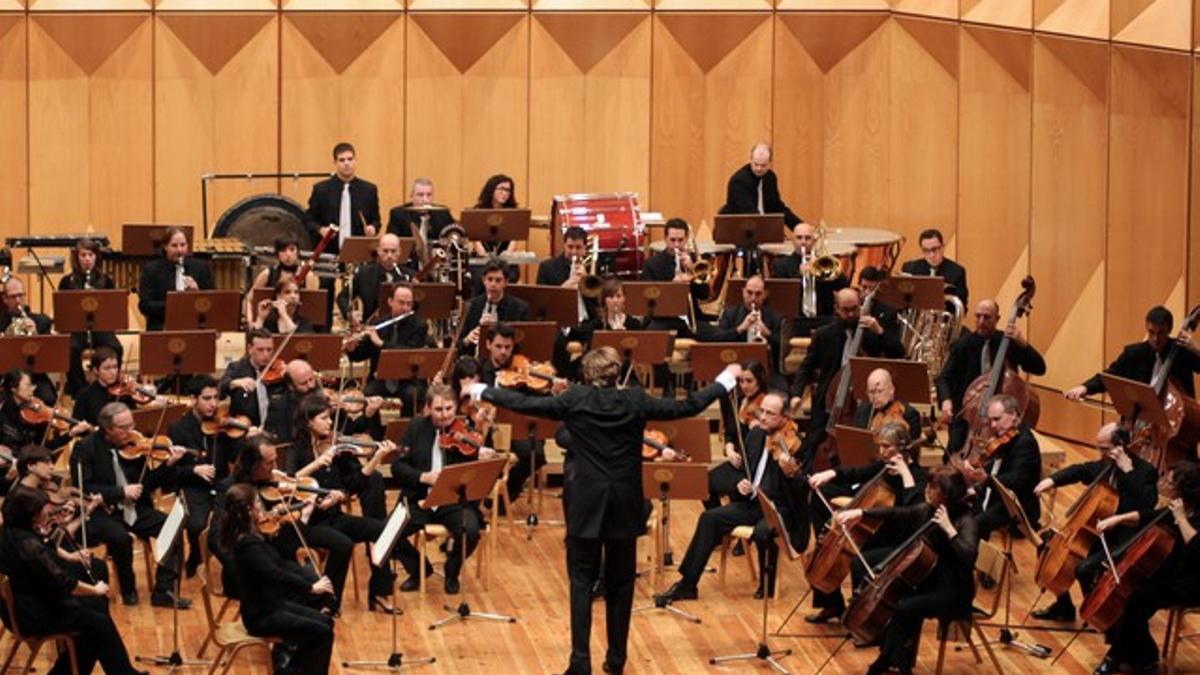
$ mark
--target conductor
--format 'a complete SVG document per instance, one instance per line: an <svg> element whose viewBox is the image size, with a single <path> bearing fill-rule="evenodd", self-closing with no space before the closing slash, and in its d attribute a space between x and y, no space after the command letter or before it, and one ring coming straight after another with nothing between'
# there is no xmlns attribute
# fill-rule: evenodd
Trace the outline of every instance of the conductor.
<svg viewBox="0 0 1200 675"><path fill-rule="evenodd" d="M584 384L572 385L557 397L537 397L475 383L470 389L471 396L525 414L563 421L574 440L564 464L564 508L567 523L566 552L570 588L572 648L568 673L590 674L591 589L603 558L606 583L606 623L608 647L603 670L620 674L625 666L635 575L637 537L644 532L641 449L646 420L667 420L695 416L735 386L740 367L731 363L711 385L681 401L650 397L641 388L623 389L616 387L621 370L621 356L610 346L589 351L582 359L581 373Z"/></svg>

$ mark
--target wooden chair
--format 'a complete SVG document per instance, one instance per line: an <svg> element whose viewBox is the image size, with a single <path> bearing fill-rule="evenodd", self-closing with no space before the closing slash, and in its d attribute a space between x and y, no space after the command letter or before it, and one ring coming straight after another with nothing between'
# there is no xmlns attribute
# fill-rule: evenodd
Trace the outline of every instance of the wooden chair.
<svg viewBox="0 0 1200 675"><path fill-rule="evenodd" d="M79 675L76 658L75 633L56 633L35 636L23 634L19 628L10 582L6 575L0 574L0 599L3 603L9 618L9 625L13 638L13 644L0 668L0 673L6 672L14 659L20 646L25 643L31 652L23 667L24 673L32 672L32 665L42 646L49 641L58 645L60 650L64 642L69 656L72 675Z"/></svg>
<svg viewBox="0 0 1200 675"><path fill-rule="evenodd" d="M490 568L485 567L485 559L494 556L494 537L488 535L498 521L499 491L504 482L499 478L491 491L491 500L492 506L481 525L480 540L475 552L476 560L476 577L480 580L483 590L488 590L490 578L488 572ZM432 523L426 525L414 535L419 554L419 566L420 594L424 595L426 591L426 562L429 558L427 546L432 542L449 540L449 530L443 525ZM464 567L468 564L464 560Z"/></svg>
<svg viewBox="0 0 1200 675"><path fill-rule="evenodd" d="M754 560L752 543L754 526L739 526L734 528L730 534L723 538L721 546L721 552L718 570L719 586L722 590L725 586L726 563L731 543L736 539L741 540L745 551L745 559L748 565L752 580L757 584L758 580L757 572L758 568Z"/></svg>
<svg viewBox="0 0 1200 675"><path fill-rule="evenodd" d="M1011 582L1011 562L1000 548L986 541L980 541L978 554L975 565L975 572L989 576L997 581L990 607L984 608L977 605L973 606L971 618L948 621L939 620L938 629L939 647L935 675L941 675L943 667L947 642L952 639L951 633L956 632L954 639L964 641L970 649L977 663L982 663L982 659L972 637L973 632L984 647L995 670L999 673L1004 673L982 629L975 621L975 616L980 615L984 618L992 618L997 611L1006 584Z"/></svg>
<svg viewBox="0 0 1200 675"><path fill-rule="evenodd" d="M1198 631L1187 633L1182 632L1184 622L1188 616L1200 614L1200 607L1174 607L1169 610L1167 624L1162 651L1164 665L1167 673L1175 672L1175 665L1179 643L1185 640L1194 638L1200 635Z"/></svg>
<svg viewBox="0 0 1200 675"><path fill-rule="evenodd" d="M204 585L208 588L219 589L210 591L211 596L220 598L222 602L214 617L216 623L220 622L230 607L237 601L226 595L220 581L220 574L216 572L215 576L210 562L212 557L208 545L209 526L205 527L200 536L201 565ZM208 646L214 637L214 631L211 623L198 651L198 657L203 658ZM238 612L235 612L234 617L238 617Z"/></svg>
<svg viewBox="0 0 1200 675"><path fill-rule="evenodd" d="M249 635L240 619L222 623L213 612L211 596L206 579L200 581L200 589L212 642L219 648L208 672L211 675L216 672L221 663L227 657L222 673L227 673L231 667L239 652L246 647L261 646L267 650L269 663L271 646L279 642L279 638L269 637L257 637Z"/></svg>

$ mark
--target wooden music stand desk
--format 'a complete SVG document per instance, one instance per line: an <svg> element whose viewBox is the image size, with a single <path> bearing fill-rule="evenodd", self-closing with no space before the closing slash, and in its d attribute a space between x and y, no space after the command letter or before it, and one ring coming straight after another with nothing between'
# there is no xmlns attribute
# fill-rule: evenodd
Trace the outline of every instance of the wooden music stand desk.
<svg viewBox="0 0 1200 675"><path fill-rule="evenodd" d="M214 372L216 363L216 341L218 334L215 330L145 332L140 334L141 370L143 374L183 376L184 375L207 374Z"/></svg>
<svg viewBox="0 0 1200 675"><path fill-rule="evenodd" d="M334 371L339 369L342 350L342 336L325 334L293 334L278 356L286 363L297 359L305 361L316 371ZM277 344L283 340L284 336L276 335L272 337Z"/></svg>
<svg viewBox="0 0 1200 675"><path fill-rule="evenodd" d="M493 243L509 241L527 241L532 212L528 209L464 209L461 214L461 224L470 240L485 243Z"/></svg>
<svg viewBox="0 0 1200 675"><path fill-rule="evenodd" d="M867 357L851 357L850 362L851 387L854 397L860 401L868 400L867 380L871 372L877 369L887 370L891 374L895 390L895 400L918 405L931 405L931 383L927 365L923 362L895 359L887 359Z"/></svg>
<svg viewBox="0 0 1200 675"><path fill-rule="evenodd" d="M768 345L764 343L738 342L698 342L690 348L691 369L695 379L702 382L712 382L715 378L727 365L753 359L769 367L770 363Z"/></svg>
<svg viewBox="0 0 1200 675"><path fill-rule="evenodd" d="M677 317L689 314L690 308L690 285L685 282L676 282L632 281L623 283L623 290L626 297L626 313L630 315L642 316L648 319Z"/></svg>
<svg viewBox="0 0 1200 675"><path fill-rule="evenodd" d="M538 321L550 321L561 327L571 327L578 324L578 289L555 286L546 286L519 284L512 284L507 287L506 292L529 303L531 316Z"/></svg>
<svg viewBox="0 0 1200 675"><path fill-rule="evenodd" d="M241 327L242 303L243 297L240 292L231 290L199 290L195 291L168 291L166 299L166 318L165 329L170 331L213 330L224 332L238 331Z"/></svg>
<svg viewBox="0 0 1200 675"><path fill-rule="evenodd" d="M764 287L765 294L763 305L778 313L783 320L794 320L799 315L800 301L803 283L800 279L778 278L765 279ZM741 302L742 292L747 280L742 278L731 278L727 280L726 306Z"/></svg>
<svg viewBox="0 0 1200 675"><path fill-rule="evenodd" d="M113 332L128 329L128 299L129 291L124 289L94 290L69 290L57 291L53 294L54 320L55 329L60 333L71 333L91 331L98 332Z"/></svg>
<svg viewBox="0 0 1200 675"><path fill-rule="evenodd" d="M670 331L603 331L594 331L591 343L592 350L607 346L611 346L621 354L623 362L657 365L666 363L670 358L673 351L675 335Z"/></svg>
<svg viewBox="0 0 1200 675"><path fill-rule="evenodd" d="M49 335L11 336L0 337L0 366L5 371L15 368L21 368L34 373L62 373L67 371L70 361L70 336L65 334Z"/></svg>

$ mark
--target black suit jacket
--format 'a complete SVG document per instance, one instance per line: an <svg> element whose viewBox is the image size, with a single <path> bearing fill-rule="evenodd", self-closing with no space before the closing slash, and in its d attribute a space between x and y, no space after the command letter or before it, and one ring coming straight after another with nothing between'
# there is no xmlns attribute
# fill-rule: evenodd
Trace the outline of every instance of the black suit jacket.
<svg viewBox="0 0 1200 675"><path fill-rule="evenodd" d="M981 357L985 339L973 332L961 336L952 344L942 369L936 379L936 385L939 404L947 400L952 400L956 412L961 409L963 397L971 382L981 374ZM1024 347L1011 340L1007 354L1007 359L1009 366L1018 368L1031 375L1043 375L1046 371L1046 364L1041 354L1031 345ZM996 356L999 345L1003 337L1003 331L997 330L988 340L993 358Z"/></svg>
<svg viewBox="0 0 1200 675"><path fill-rule="evenodd" d="M789 230L802 221L782 200L779 191L777 177L773 170L768 170L761 178L754 175L749 162L733 174L728 181L726 202L718 211L723 214L758 214L758 184L762 182L763 212L768 214L783 213L785 224Z"/></svg>
<svg viewBox="0 0 1200 675"><path fill-rule="evenodd" d="M248 377L252 379L257 378L258 373L247 357L243 357L235 361L229 363L219 382L219 391L221 399L228 398L230 403L229 415L246 415L251 421L253 425L262 426L264 421L261 417L258 405L258 396L256 391L247 392L240 388L231 387L230 383L234 380ZM286 382L278 382L266 386L269 397L281 395L286 389Z"/></svg>
<svg viewBox="0 0 1200 675"><path fill-rule="evenodd" d="M1155 363L1155 352L1147 342L1143 341L1125 346L1120 355L1105 369L1106 373L1148 384L1151 380ZM1171 368L1170 376L1180 387L1183 392L1190 397L1195 398L1194 374L1200 371L1200 356L1180 346ZM1089 395L1105 391L1105 385L1098 373L1083 383ZM1166 358L1165 351L1162 358Z"/></svg>
<svg viewBox="0 0 1200 675"><path fill-rule="evenodd" d="M146 318L146 331L162 331L165 324L166 302L167 293L176 290L175 282L176 266L172 264L164 257L159 257L145 265L142 271L139 286L139 309ZM212 274L208 264L193 257L188 256L183 259L185 276L192 276L200 290L213 290L215 286Z"/></svg>
<svg viewBox="0 0 1200 675"><path fill-rule="evenodd" d="M389 218L387 232L402 237L412 237L414 227L420 223L420 212L405 210L412 205L411 201L392 208L389 212ZM449 210L430 212L429 225L429 230L425 235L428 240L436 240L445 227L456 222L454 216Z"/></svg>
<svg viewBox="0 0 1200 675"><path fill-rule="evenodd" d="M1116 488L1119 498L1117 513L1123 513L1153 509L1157 502L1157 492L1158 471L1154 466L1139 456L1131 453L1132 468L1127 474L1115 468L1108 478L1108 483ZM1055 485L1061 487L1077 483L1090 484L1112 463L1107 458L1094 461L1081 463L1063 468L1050 476Z"/></svg>
<svg viewBox="0 0 1200 675"><path fill-rule="evenodd" d="M674 254L664 250L654 254L646 259L639 279L643 281L670 282L675 278L676 263ZM693 305L699 301L704 301L708 299L709 289L706 284L692 283L690 289Z"/></svg>
<svg viewBox="0 0 1200 675"><path fill-rule="evenodd" d="M572 440L570 455L564 468L564 505L569 536L593 539L630 539L644 533L641 448L646 421L677 419L696 415L726 393L725 387L717 382L681 401L648 396L641 388L621 389L574 385L557 397L529 396L505 389L487 388L481 398L499 406L522 413L564 422Z"/></svg>
<svg viewBox="0 0 1200 675"><path fill-rule="evenodd" d="M420 481L420 475L431 470L433 465L433 445L439 432L429 417L415 417L406 429L401 446L409 448L409 452L394 460L392 466L392 475L399 481L402 493L412 505L426 497L430 487ZM474 460L449 449L443 449L443 467Z"/></svg>
<svg viewBox="0 0 1200 675"><path fill-rule="evenodd" d="M118 508L124 499L124 490L118 485L112 457L113 449L101 430L97 430L75 445L71 458L72 476L78 476L82 466L82 487L86 494L100 493L106 506L112 509ZM166 484L174 475L174 469L165 465L148 470L142 483L144 487L141 498L137 501L138 506L152 507L154 490ZM129 461L117 459L127 482L130 486L140 481L143 459Z"/></svg>
<svg viewBox="0 0 1200 675"><path fill-rule="evenodd" d="M61 278L58 286L58 290L83 290L85 286L85 281L83 275L78 272L74 272L65 275ZM106 290L115 288L115 284L111 276L94 269L88 282L92 289Z"/></svg>
<svg viewBox="0 0 1200 675"><path fill-rule="evenodd" d="M834 315L835 295L837 291L850 286L850 280L843 274L831 280L816 280L817 316L827 317ZM788 255L775 258L772 263L771 278L801 279L800 271L801 258L796 252Z"/></svg>
<svg viewBox="0 0 1200 675"><path fill-rule="evenodd" d="M337 176L332 176L313 185L306 214L306 225L314 243L320 239L319 231L323 226L338 225L343 183ZM381 222L377 188L374 184L357 177L350 181L351 213L351 231L348 236L365 236L364 221L379 231ZM335 236L328 245L325 252L334 254L340 251L339 238Z"/></svg>
<svg viewBox="0 0 1200 675"><path fill-rule="evenodd" d="M479 325L487 299L485 295L477 295L468 302L465 312L465 317L457 341L461 353L471 353L474 347L464 342L464 338ZM524 321L530 321L530 309L526 301L506 293L497 304L496 311L499 322Z"/></svg>
<svg viewBox="0 0 1200 675"><path fill-rule="evenodd" d="M536 285L560 286L570 278L571 270L571 261L563 255L559 255L539 262L536 280Z"/></svg>
<svg viewBox="0 0 1200 675"><path fill-rule="evenodd" d="M917 410L910 405L906 403L904 408L903 415L904 420L908 425L910 439L914 439L920 434L921 428L921 422L920 415ZM863 429L869 429L871 417L874 409L869 401L860 401L855 411L854 420L854 426Z"/></svg>
<svg viewBox="0 0 1200 675"><path fill-rule="evenodd" d="M920 258L903 263L901 272L915 276L940 276L950 287L946 292L959 298L962 302L966 311L971 311L968 302L968 288L965 268L954 261L946 258L935 274L931 274L932 268L924 258Z"/></svg>
<svg viewBox="0 0 1200 675"><path fill-rule="evenodd" d="M996 462L1000 462L999 469L994 477L1015 494L1031 523L1036 526L1040 518L1040 501L1033 493L1034 488L1041 479L1041 460L1039 446L1036 439L1028 426L1021 424L1017 436L997 450L990 461L986 462L982 467L990 476L993 472ZM993 493L988 503L989 507L1001 498ZM978 506L982 506L983 499L982 494L977 501Z"/></svg>
<svg viewBox="0 0 1200 675"><path fill-rule="evenodd" d="M205 489L213 489L216 485L207 481L194 472L194 468L198 465L210 464L221 473L221 467L227 467L229 462L234 459L227 451L227 444L222 441L226 438L220 434L207 436L203 433L200 421L190 410L170 425L167 431L172 443L198 451L194 454L189 452L175 464L176 484L182 487Z"/></svg>
<svg viewBox="0 0 1200 675"><path fill-rule="evenodd" d="M426 322L418 314L414 314L379 331L379 335L384 343L382 348L377 347L369 338L364 337L355 349L348 354L351 361L370 360L370 372L372 380L377 379L378 365L381 351L385 349L416 349L428 347L430 342ZM382 317L381 321L388 317Z"/></svg>
<svg viewBox="0 0 1200 675"><path fill-rule="evenodd" d="M701 341L724 342L742 342L748 339L747 333L740 333L736 330L749 314L749 309L744 303L731 306L727 306L722 312L715 326L701 325L698 336ZM762 364L770 371L775 370L779 360L782 319L773 309L763 306L761 319L771 333L767 340L771 364Z"/></svg>
<svg viewBox="0 0 1200 675"><path fill-rule="evenodd" d="M382 284L389 283L388 274L381 265L374 261L358 268L353 279L354 297L361 298L363 306L363 319L368 320L373 316L383 300L380 296ZM351 299L348 287L343 286L336 299L337 305L343 316L348 317L350 309ZM412 275L411 271L399 266L390 271L391 283L396 283L409 280Z"/></svg>
<svg viewBox="0 0 1200 675"><path fill-rule="evenodd" d="M834 376L841 366L842 356L848 338L839 321L819 328L813 334L812 341L796 375L791 393L793 397L802 396L809 384L816 384L812 396L812 429L824 425L826 412L825 406L826 394ZM893 336L886 332L882 335L877 335L868 330L864 330L860 351L865 355L888 358L903 358L903 345Z"/></svg>

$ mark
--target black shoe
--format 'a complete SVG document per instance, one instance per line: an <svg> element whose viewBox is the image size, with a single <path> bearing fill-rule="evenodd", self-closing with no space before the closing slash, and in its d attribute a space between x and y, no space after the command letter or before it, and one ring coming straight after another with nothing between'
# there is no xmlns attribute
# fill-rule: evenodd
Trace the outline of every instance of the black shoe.
<svg viewBox="0 0 1200 675"><path fill-rule="evenodd" d="M129 606L136 606L139 602L139 597L137 591L122 594L122 601L124 605Z"/></svg>
<svg viewBox="0 0 1200 675"><path fill-rule="evenodd" d="M735 557L740 557L745 555L745 548L742 541L739 539L735 544L730 554Z"/></svg>
<svg viewBox="0 0 1200 675"><path fill-rule="evenodd" d="M754 594L755 599L760 600L764 598L764 595L769 595L773 596L775 591L775 585L773 579L764 584L760 576L760 581L755 593Z"/></svg>
<svg viewBox="0 0 1200 675"><path fill-rule="evenodd" d="M201 564L201 560L189 560L186 562L185 569L186 578L190 579L195 577L198 570Z"/></svg>
<svg viewBox="0 0 1200 675"><path fill-rule="evenodd" d="M154 592L151 596L151 605L154 607L177 608L183 610L189 609L193 603L188 599L179 597L172 591L167 592Z"/></svg>
<svg viewBox="0 0 1200 675"><path fill-rule="evenodd" d="M832 620L840 617L844 609L828 607L822 609L815 613L805 617L805 621L812 624L825 624Z"/></svg>
<svg viewBox="0 0 1200 675"><path fill-rule="evenodd" d="M394 607L386 600L381 596L369 595L368 610L374 612L378 611L384 614L389 614L401 615L404 613L401 609Z"/></svg>
<svg viewBox="0 0 1200 675"><path fill-rule="evenodd" d="M414 574L407 577L401 584L399 588L401 592L413 592L419 590L420 586L420 580L419 576Z"/></svg>
<svg viewBox="0 0 1200 675"><path fill-rule="evenodd" d="M458 594L460 591L460 585L458 579L456 578L447 577L444 582L444 589L445 593L451 595Z"/></svg>
<svg viewBox="0 0 1200 675"><path fill-rule="evenodd" d="M990 590L996 587L996 580L990 576L986 574L981 574L979 577L979 583L980 587L986 590Z"/></svg>
<svg viewBox="0 0 1200 675"><path fill-rule="evenodd" d="M619 675L623 672L623 666L617 666L610 664L608 661L604 661L602 665L602 671L606 673L611 673Z"/></svg>
<svg viewBox="0 0 1200 675"><path fill-rule="evenodd" d="M1093 675L1112 675L1120 672L1120 667L1117 661L1110 655L1106 655L1093 672Z"/></svg>
<svg viewBox="0 0 1200 675"><path fill-rule="evenodd" d="M1076 618L1076 610L1072 603L1058 601L1045 608L1031 612L1033 618L1044 621L1063 622L1074 622Z"/></svg>
<svg viewBox="0 0 1200 675"><path fill-rule="evenodd" d="M852 640L853 647L861 649L875 647L879 646L881 643L881 637L880 637L868 642L857 637L853 637Z"/></svg>
<svg viewBox="0 0 1200 675"><path fill-rule="evenodd" d="M698 589L694 586L685 586L682 581L678 581L671 586L668 590L661 594L654 595L656 602L661 602L667 604L681 600L694 600L698 599Z"/></svg>

